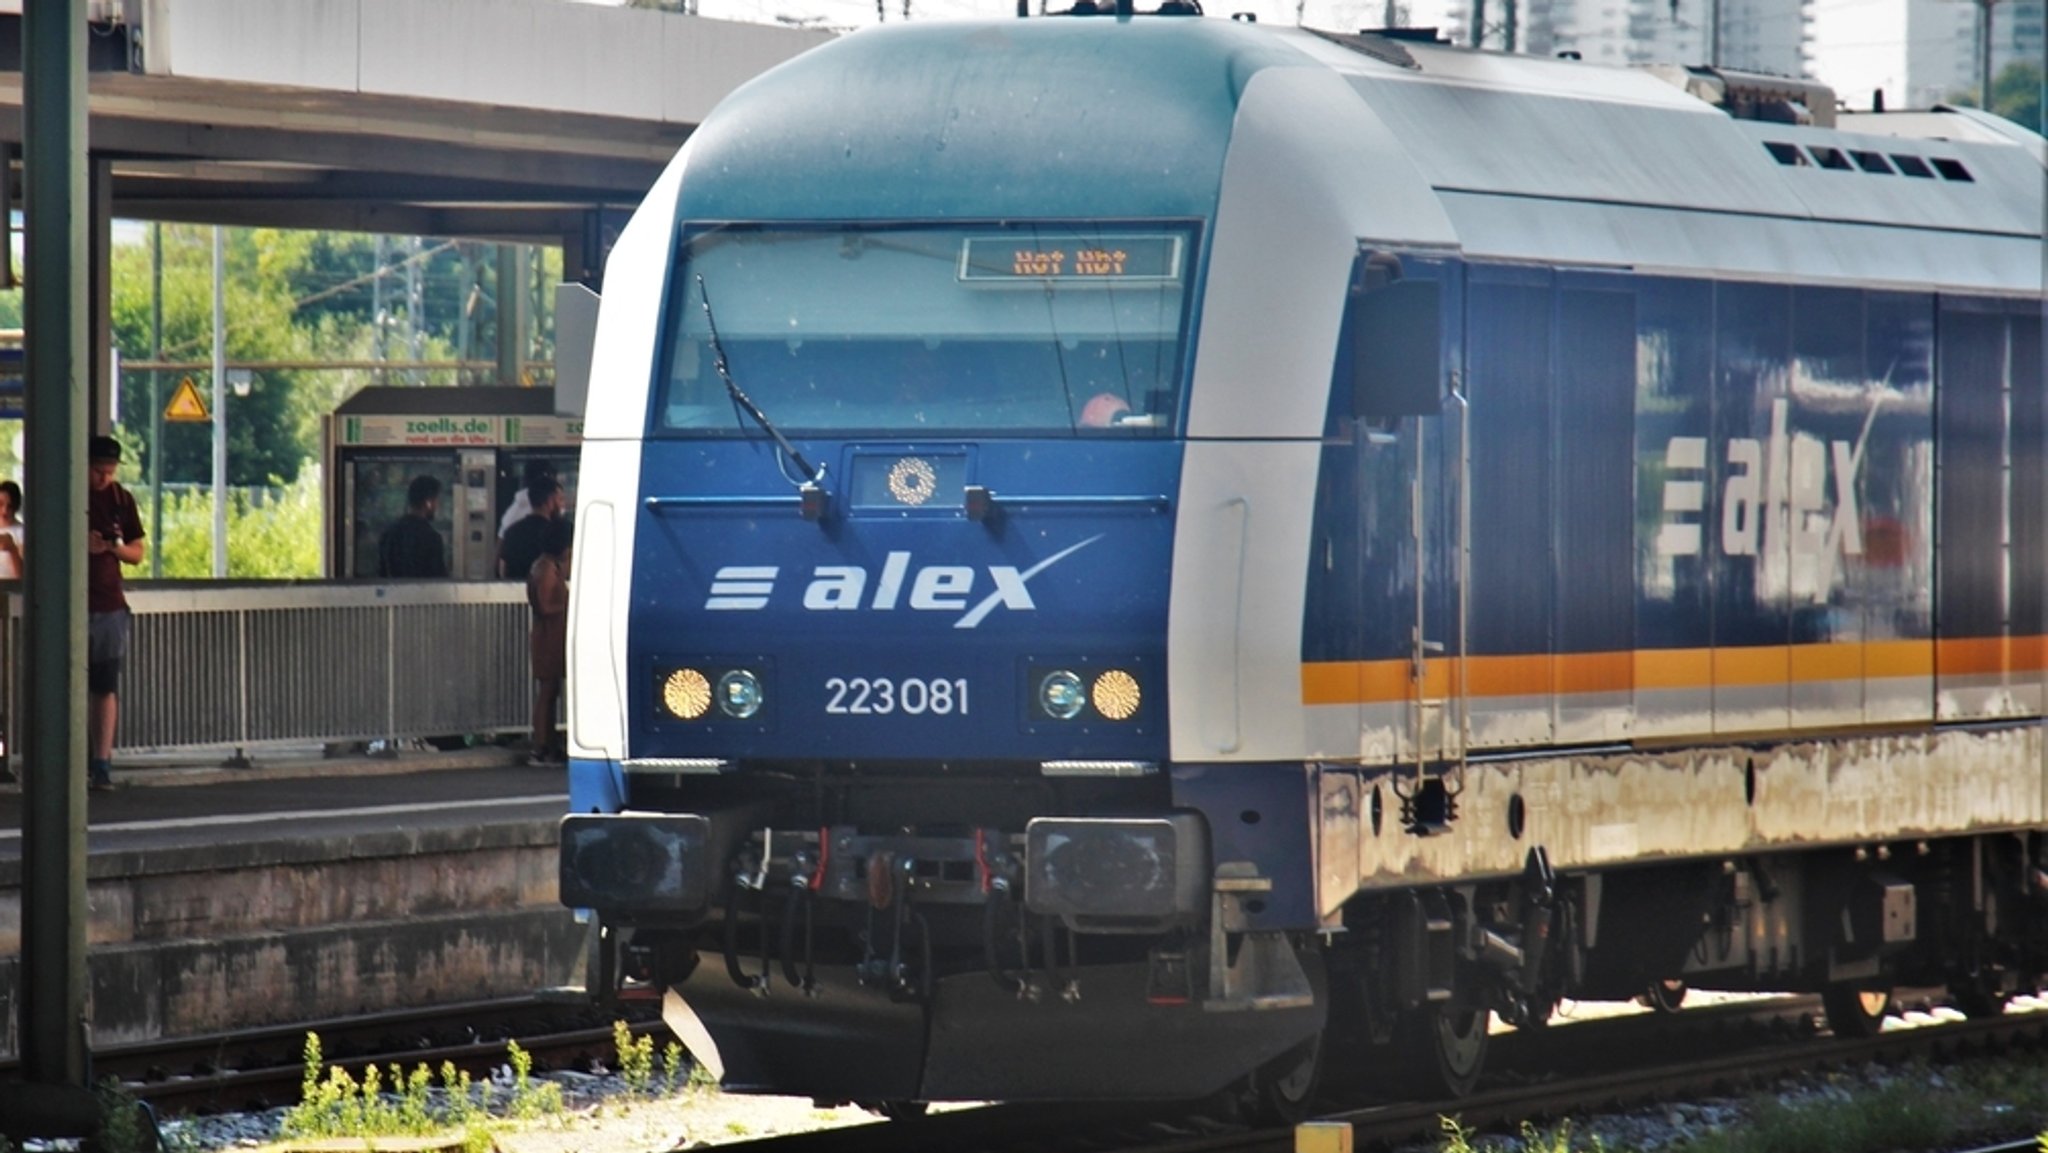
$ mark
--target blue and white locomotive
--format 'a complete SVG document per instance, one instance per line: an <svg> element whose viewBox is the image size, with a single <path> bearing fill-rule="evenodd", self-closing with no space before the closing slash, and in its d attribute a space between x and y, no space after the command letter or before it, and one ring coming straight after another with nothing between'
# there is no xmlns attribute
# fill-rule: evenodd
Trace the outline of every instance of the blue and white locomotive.
<svg viewBox="0 0 2048 1153"><path fill-rule="evenodd" d="M732 1086L869 1101L1189 1096L1227 1089L1284 1115L1311 1092L1328 1037L1411 1046L1418 1089L1467 1090L1480 1070L1490 1016L1533 1026L1564 996L1676 996L1685 986L1822 990L1838 1032L1873 1028L1896 985L1939 983L1982 1012L2048 971L2048 764L2043 743L2048 416L2042 361L2043 138L1978 111L1842 116L1815 86L1694 69L1636 71L1461 50L1397 34L1338 35L1171 16L1080 16L872 29L808 53L736 91L694 134L622 234L607 264L585 432L571 625L571 811L562 828L562 899L602 924L592 981L603 992L672 992L669 1016Z"/></svg>

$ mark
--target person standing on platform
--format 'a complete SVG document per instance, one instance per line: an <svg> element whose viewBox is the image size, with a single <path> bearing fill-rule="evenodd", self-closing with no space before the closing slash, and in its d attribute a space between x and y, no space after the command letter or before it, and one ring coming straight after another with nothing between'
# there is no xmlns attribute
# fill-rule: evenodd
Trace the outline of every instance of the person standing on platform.
<svg viewBox="0 0 2048 1153"><path fill-rule="evenodd" d="M25 528L19 517L22 501L22 493L18 484L12 480L0 481L0 580L20 580L25 574Z"/></svg>
<svg viewBox="0 0 2048 1153"><path fill-rule="evenodd" d="M530 500L530 488L538 481L543 479L554 480L558 478L552 465L544 459L530 459L524 464L521 484L501 519L497 535L501 543L511 528L532 513L533 509Z"/></svg>
<svg viewBox="0 0 2048 1153"><path fill-rule="evenodd" d="M111 436L94 436L89 443L88 547L88 660L89 726L88 787L96 792L114 789L111 770L118 714L117 688L129 646L132 618L125 597L122 565L138 565L144 558L144 531L134 497L116 481L122 446Z"/></svg>
<svg viewBox="0 0 2048 1153"><path fill-rule="evenodd" d="M418 475L409 483L407 512L386 528L379 540L377 574L380 578L417 579L446 578L449 574L445 542L433 523L442 487L438 479L430 475Z"/></svg>
<svg viewBox="0 0 2048 1153"><path fill-rule="evenodd" d="M565 763L565 754L554 741L556 703L561 698L566 672L566 633L572 532L568 520L558 517L545 523L540 547L541 555L532 563L526 578L528 599L532 614L530 634L530 665L535 684L532 711L532 752L529 763L539 765Z"/></svg>
<svg viewBox="0 0 2048 1153"><path fill-rule="evenodd" d="M551 477L543 477L532 484L527 491L532 512L511 527L501 539L498 560L499 576L504 579L525 580L533 564L543 553L543 541L550 525L561 520L566 508L566 497L560 484Z"/></svg>

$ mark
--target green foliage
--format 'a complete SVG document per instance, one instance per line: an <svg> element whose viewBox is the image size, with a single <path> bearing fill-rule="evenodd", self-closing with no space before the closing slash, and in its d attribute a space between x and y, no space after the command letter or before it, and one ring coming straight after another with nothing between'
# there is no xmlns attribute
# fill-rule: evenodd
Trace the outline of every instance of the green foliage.
<svg viewBox="0 0 2048 1153"><path fill-rule="evenodd" d="M309 331L294 323L295 306L284 273L305 255L312 233L229 229L225 233L225 351L230 360L304 360L316 354ZM259 372L247 397L226 397L229 483L253 486L274 477L295 479L303 462L317 454L317 443L305 443L289 429L292 395L301 374L284 370ZM197 226L162 225L162 360L204 361L212 347L212 229ZM115 345L128 361L150 358L152 347L151 245L117 245L112 253L112 320ZM162 476L168 481L198 482L210 478L212 428L210 423L165 425ZM176 375L159 374L154 398L148 373L124 373L122 419L129 444L147 446L152 418L178 383ZM189 373L209 398L213 387L206 371Z"/></svg>
<svg viewBox="0 0 2048 1153"><path fill-rule="evenodd" d="M561 1086L552 1082L534 1082L531 1077L532 1057L514 1041L508 1041L508 1048L513 1074L512 1096L506 1107L507 1115L520 1120L531 1120L560 1113L563 1107Z"/></svg>
<svg viewBox="0 0 2048 1153"><path fill-rule="evenodd" d="M288 484L265 493L260 505L248 490L232 490L228 511L228 576L237 579L303 579L321 576L322 495L317 471L308 470ZM175 579L201 579L212 576L213 501L211 491L165 492L161 539L151 540L148 547L161 551L163 576ZM152 524L152 502L149 490L131 485L145 526Z"/></svg>
<svg viewBox="0 0 2048 1153"><path fill-rule="evenodd" d="M1574 1144L1572 1137L1573 1133L1571 1122L1567 1120L1551 1129L1541 1130L1526 1120L1520 1125L1521 1147L1522 1153L1606 1153L1605 1141L1596 1134L1583 1145Z"/></svg>
<svg viewBox="0 0 2048 1153"><path fill-rule="evenodd" d="M97 1146L106 1153L146 1153L157 1148L154 1128L134 1097L127 1092L118 1079L108 1077L101 1081L96 1090L102 1116L101 1128L97 1136Z"/></svg>
<svg viewBox="0 0 2048 1153"><path fill-rule="evenodd" d="M2043 103L2044 71L2040 62L2018 61L2007 66L1994 78L1992 111L2037 132L2048 134L2048 115L2044 115Z"/></svg>
<svg viewBox="0 0 2048 1153"><path fill-rule="evenodd" d="M407 1075L398 1064L365 1067L360 1083L340 1066L324 1067L318 1034L308 1033L304 1053L301 1102L288 1111L280 1124L280 1135L288 1139L365 1138L388 1136L431 1136L460 1132L466 1151L486 1153L494 1147L493 1133L500 1123L493 1117L491 1087L476 1085L449 1060L440 1067L438 1095L433 1075L423 1063ZM531 1057L513 1043L507 1043L516 1079L504 1113L526 1121L559 1113L563 1107L559 1085L534 1083L530 1080Z"/></svg>
<svg viewBox="0 0 2048 1153"><path fill-rule="evenodd" d="M2042 100L2044 83L2044 69L2038 62L2021 60L2012 62L1998 72L1993 81L1991 111L2036 132L2048 134L2048 115L2044 115ZM1948 103L1970 107L1979 107L1978 91L1952 93Z"/></svg>
<svg viewBox="0 0 2048 1153"><path fill-rule="evenodd" d="M1476 1130L1447 1115L1439 1115L1439 1128L1444 1135L1439 1153L1487 1153L1500 1150L1513 1150L1517 1153L1606 1153L1606 1144L1597 1135L1583 1144L1573 1141L1573 1127L1568 1119L1552 1129L1540 1129L1526 1120L1520 1125L1518 1140L1497 1139L1490 1141L1480 1138Z"/></svg>
<svg viewBox="0 0 2048 1153"><path fill-rule="evenodd" d="M484 242L423 240L419 255L409 258L403 242L387 244L380 277L375 236L253 229L224 230L224 350L229 361L285 362L358 361L376 358L491 361L496 357L497 298L495 246ZM153 276L153 243L118 244L112 252L112 338L128 363L153 360L191 366L160 372L125 370L122 383L124 443L147 454L153 421L184 376L211 398L212 300L212 228L167 224L149 226L161 240L160 271ZM319 452L321 417L378 375L361 369L278 367L257 369L248 395L225 397L229 482L238 487L292 481ZM202 422L164 425L160 458L163 479L194 484L210 479L212 425ZM552 354L547 298L539 288L559 276L560 253L539 249L532 278L505 290L533 297L535 325L524 357L541 360ZM407 259L419 267L421 292L417 317L407 317ZM472 383L453 370L405 374L404 381L427 384ZM0 293L0 327L19 326L19 293ZM161 281L161 329L154 330L153 303ZM383 287L381 325L377 293Z"/></svg>
<svg viewBox="0 0 2048 1153"><path fill-rule="evenodd" d="M1789 1105L1772 1098L1761 1098L1751 1106L1748 1124L1734 1130L1708 1135L1691 1147L1690 1153L1874 1153L1905 1148L1939 1148L1953 1129L1941 1104L1917 1093L1875 1093Z"/></svg>
<svg viewBox="0 0 2048 1153"><path fill-rule="evenodd" d="M617 1052L618 1068L629 1098L643 1098L651 1095L654 1064L652 1035L644 1035L635 1040L627 1023L617 1019L613 1026L613 1036Z"/></svg>
<svg viewBox="0 0 2048 1153"><path fill-rule="evenodd" d="M684 1050L680 1044L672 1040L665 1047L662 1057L662 1088L665 1095L673 1093L683 1081L682 1067L684 1059Z"/></svg>
<svg viewBox="0 0 2048 1153"><path fill-rule="evenodd" d="M1750 1101L1744 1123L1697 1137L1682 1153L1884 1153L1888 1150L1954 1148L2039 1130L2048 1114L2048 1087L2036 1063L2025 1058L1948 1064L1936 1072L1918 1068L1902 1075L1916 1087L1904 1092L1898 1085L1866 1084L1850 1078L1833 1077L1824 1095L1791 1103L1771 1095Z"/></svg>

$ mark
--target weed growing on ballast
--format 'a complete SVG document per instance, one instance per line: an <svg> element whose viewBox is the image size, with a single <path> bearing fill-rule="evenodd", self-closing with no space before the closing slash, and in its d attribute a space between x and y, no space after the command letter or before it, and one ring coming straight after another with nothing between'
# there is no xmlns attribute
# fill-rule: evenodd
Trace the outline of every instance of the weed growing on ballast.
<svg viewBox="0 0 2048 1153"><path fill-rule="evenodd" d="M683 1070L684 1052L680 1044L671 1040L662 1051L662 1083L664 1094L673 1094L679 1086L683 1084ZM694 1087L694 1068L689 1083Z"/></svg>
<svg viewBox="0 0 2048 1153"><path fill-rule="evenodd" d="M532 1057L514 1041L507 1041L513 1076L512 1093L506 1109L506 1115L519 1120L528 1121L561 1113L564 1106L561 1086L553 1082L537 1082L531 1078Z"/></svg>
<svg viewBox="0 0 2048 1153"><path fill-rule="evenodd" d="M1526 1121L1521 1124L1518 1139L1497 1138L1490 1141L1479 1137L1476 1130L1447 1115L1440 1115L1439 1127L1445 1135L1439 1153L1500 1153L1504 1150L1511 1150L1515 1153L1607 1153L1607 1147L1603 1139L1596 1134L1583 1143L1574 1142L1572 1125L1569 1119L1550 1129L1540 1129L1532 1123Z"/></svg>
<svg viewBox="0 0 2048 1153"><path fill-rule="evenodd" d="M1717 1103L1710 1127L1701 1130L1697 1116L1686 1126L1673 1121L1668 1133L1650 1144L1604 1143L1600 1135L1577 1132L1569 1121L1547 1130L1524 1124L1517 1136L1486 1135L1450 1116L1440 1117L1436 1153L1623 1153L1640 1153L1645 1147L1663 1153L1898 1153L1902 1151L1953 1149L2035 1132L2039 1153L2048 1153L2048 1080L2041 1076L2038 1061L2020 1057L1969 1060L1942 1065L1870 1066L1858 1072L1830 1072L1741 1100Z"/></svg>
<svg viewBox="0 0 2048 1153"><path fill-rule="evenodd" d="M381 1069L373 1063L363 1069L360 1081L345 1068L325 1064L318 1035L308 1032L305 1046L301 1102L286 1113L279 1130L285 1138L319 1138L428 1137L460 1132L466 1151L486 1153L493 1148L493 1131L503 1126L493 1114L494 1090L488 1083L479 1085L450 1061L442 1063L437 1094L434 1074L422 1063L408 1075L396 1062ZM532 1057L514 1042L507 1042L513 1082L502 1112L523 1122L561 1113L563 1106L560 1085L531 1078Z"/></svg>
<svg viewBox="0 0 2048 1153"><path fill-rule="evenodd" d="M700 1062L693 1062L688 1073L687 1085L690 1090L698 1092L716 1092L720 1087L719 1080L708 1067ZM2042 1153L2048 1153L2047 1149Z"/></svg>
<svg viewBox="0 0 2048 1153"><path fill-rule="evenodd" d="M617 1053L617 1068L629 1097L637 1099L649 1096L653 1080L653 1039L650 1034L634 1039L629 1026L624 1020L614 1020L613 1036Z"/></svg>
<svg viewBox="0 0 2048 1153"><path fill-rule="evenodd" d="M1980 1143L2013 1133L2035 1131L2048 1115L2048 1086L2033 1063L2023 1059L1993 1059L1955 1063L1931 1070L1918 1064L1877 1078L1831 1075L1820 1091L1802 1098L1762 1095L1748 1102L1745 1121L1721 1131L1701 1135L1686 1144L1681 1153L1886 1153L1891 1150L1938 1149Z"/></svg>

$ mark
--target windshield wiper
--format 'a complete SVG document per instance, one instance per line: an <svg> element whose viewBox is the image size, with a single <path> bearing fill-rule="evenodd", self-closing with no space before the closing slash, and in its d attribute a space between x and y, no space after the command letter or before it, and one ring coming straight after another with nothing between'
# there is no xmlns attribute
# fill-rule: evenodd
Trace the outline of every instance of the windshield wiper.
<svg viewBox="0 0 2048 1153"><path fill-rule="evenodd" d="M814 468L735 382L729 371L726 355L719 337L711 304L702 274L698 273L695 278L706 319L709 338L714 356L714 367L732 401L757 423L774 441L783 453L800 469L807 479L795 484L814 485L822 479L825 469L821 466Z"/></svg>

